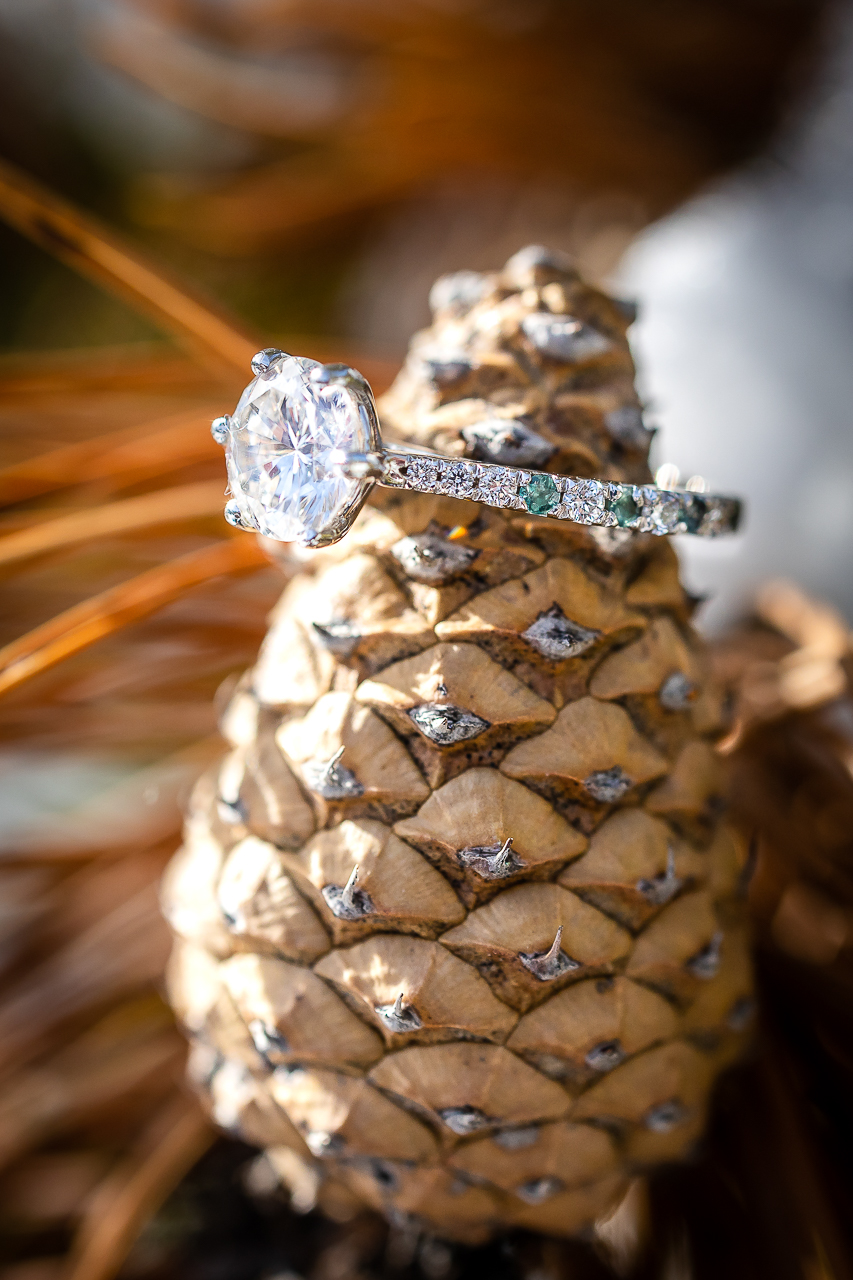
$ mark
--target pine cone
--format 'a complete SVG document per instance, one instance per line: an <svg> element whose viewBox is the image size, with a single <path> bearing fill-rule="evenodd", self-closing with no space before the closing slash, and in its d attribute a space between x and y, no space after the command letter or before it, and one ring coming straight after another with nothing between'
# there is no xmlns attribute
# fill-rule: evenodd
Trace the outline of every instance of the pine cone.
<svg viewBox="0 0 853 1280"><path fill-rule="evenodd" d="M587 528L479 506L468 500L377 491L351 534L335 548L307 554L277 607L255 669L242 681L223 718L232 751L194 793L183 846L166 878L165 909L178 937L171 972L172 998L194 1041L193 1070L220 1124L267 1148L286 1182L355 1200L447 1237L476 1243L509 1224L570 1236L612 1209L635 1170L688 1154L702 1132L712 1078L737 1055L749 1020L751 981L739 887L745 857L719 818L722 785L713 745L723 721L669 542L644 533ZM434 286L434 326L414 338L408 362L380 408L385 434L453 454L614 480L646 481L649 438L634 389L625 308L581 282L569 263L539 248L518 253L499 275L456 274Z"/></svg>

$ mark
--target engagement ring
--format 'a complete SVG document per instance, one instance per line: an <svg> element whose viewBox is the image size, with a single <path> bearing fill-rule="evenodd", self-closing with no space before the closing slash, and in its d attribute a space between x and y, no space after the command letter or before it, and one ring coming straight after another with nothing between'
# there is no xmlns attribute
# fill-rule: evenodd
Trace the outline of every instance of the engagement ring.
<svg viewBox="0 0 853 1280"><path fill-rule="evenodd" d="M473 500L495 507L590 525L611 526L659 535L682 533L713 537L736 531L742 505L738 499L681 489L580 478L438 454L412 446L389 446L382 442L372 390L362 375L352 368L294 356L269 348L252 358L253 380L244 391L233 415L216 418L211 428L214 439L224 445L231 496L224 517L235 527L256 531L271 539L318 548L336 543L347 534L373 485Z"/></svg>

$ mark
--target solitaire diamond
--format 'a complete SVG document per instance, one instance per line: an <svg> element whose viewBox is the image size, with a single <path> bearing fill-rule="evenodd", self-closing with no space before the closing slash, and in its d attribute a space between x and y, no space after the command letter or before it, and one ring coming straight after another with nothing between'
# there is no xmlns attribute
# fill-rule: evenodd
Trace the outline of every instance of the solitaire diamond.
<svg viewBox="0 0 853 1280"><path fill-rule="evenodd" d="M353 380L312 360L294 358L281 353L270 361L245 390L229 423L226 454L229 482L244 525L277 540L318 546L350 520L367 486L342 474L339 464L341 454L370 451L374 443L368 409Z"/></svg>

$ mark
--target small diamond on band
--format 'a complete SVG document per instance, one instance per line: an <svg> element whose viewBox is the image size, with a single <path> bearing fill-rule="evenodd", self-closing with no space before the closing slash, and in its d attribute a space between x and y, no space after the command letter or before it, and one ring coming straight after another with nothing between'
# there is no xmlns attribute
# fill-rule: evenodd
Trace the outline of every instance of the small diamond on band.
<svg viewBox="0 0 853 1280"><path fill-rule="evenodd" d="M569 479L566 484L564 503L565 517L575 522L585 524L604 524L606 515L605 505L609 494L609 486L596 480L581 480Z"/></svg>

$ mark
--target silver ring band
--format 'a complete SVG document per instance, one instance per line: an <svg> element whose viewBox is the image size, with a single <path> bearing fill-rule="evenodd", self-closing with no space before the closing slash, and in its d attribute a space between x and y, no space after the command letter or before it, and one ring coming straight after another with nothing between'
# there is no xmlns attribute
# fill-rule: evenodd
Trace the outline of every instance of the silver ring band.
<svg viewBox="0 0 853 1280"><path fill-rule="evenodd" d="M501 509L525 511L529 514L572 521L579 524L616 527L659 535L682 533L711 537L736 532L742 507L739 499L679 489L662 489L652 484L638 485L579 478L386 447L381 454L382 464L370 473L383 486L472 500Z"/></svg>

